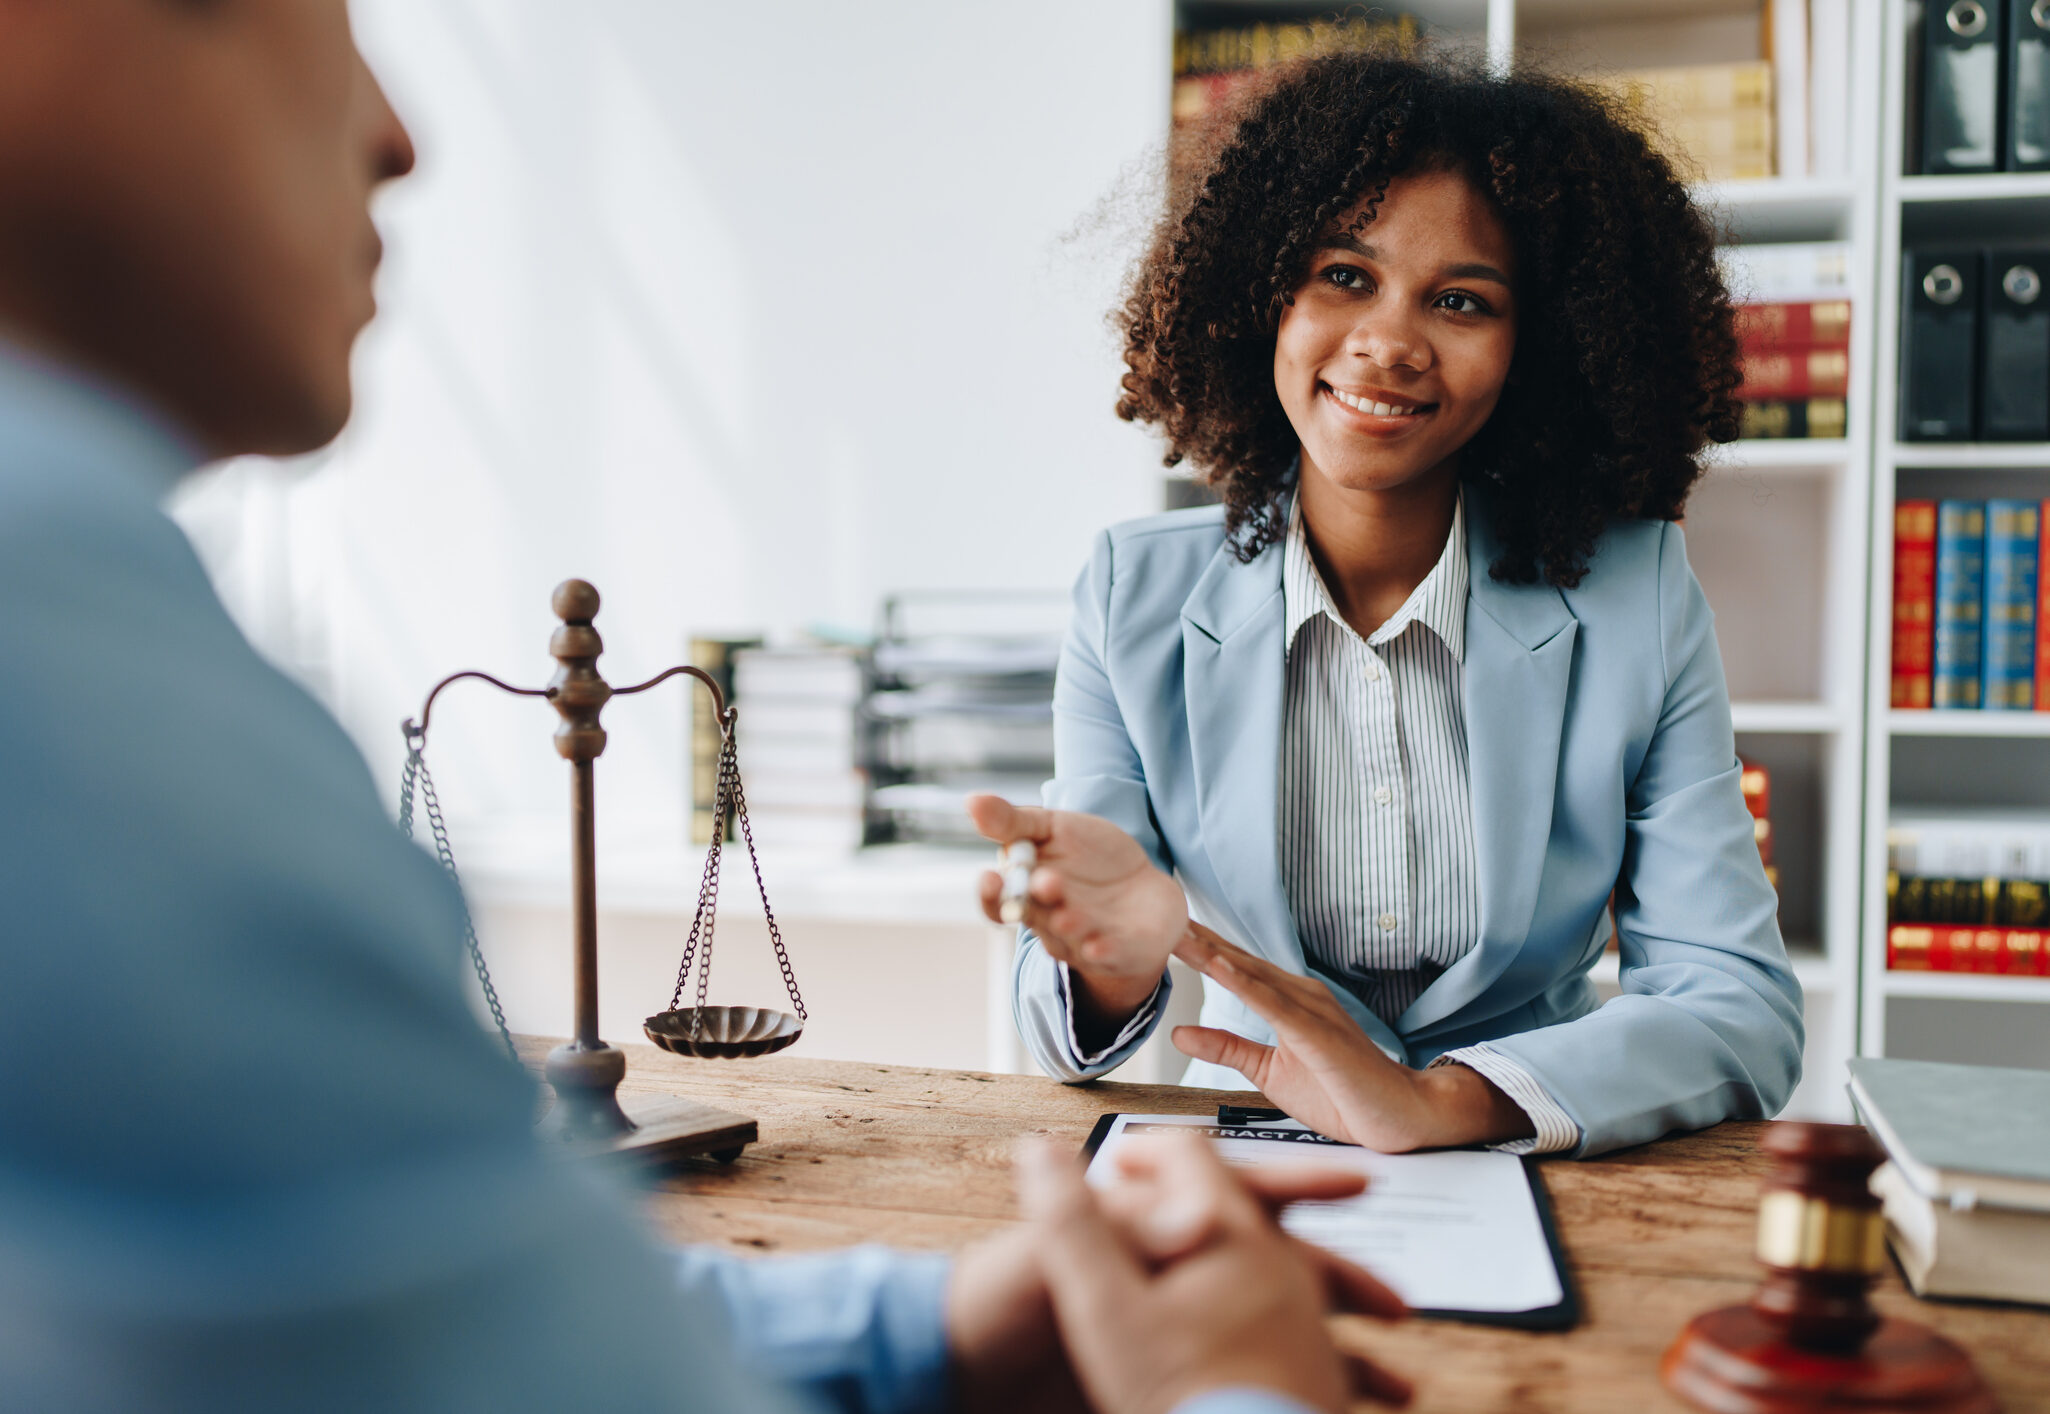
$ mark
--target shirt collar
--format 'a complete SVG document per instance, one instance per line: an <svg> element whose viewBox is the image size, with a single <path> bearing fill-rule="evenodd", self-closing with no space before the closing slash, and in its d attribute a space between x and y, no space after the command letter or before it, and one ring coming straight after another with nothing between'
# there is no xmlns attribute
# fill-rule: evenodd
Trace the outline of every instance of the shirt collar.
<svg viewBox="0 0 2050 1414"><path fill-rule="evenodd" d="M0 474L105 479L128 483L157 499L168 493L177 480L208 459L201 445L160 412L121 388L0 338Z"/></svg>
<svg viewBox="0 0 2050 1414"><path fill-rule="evenodd" d="M1436 634L1459 662L1463 662L1465 616L1469 585L1469 569L1464 522L1463 488L1456 499L1454 515L1444 549L1435 565L1396 613L1369 635L1366 642L1376 649L1395 639L1413 623L1421 624ZM1292 499L1283 562L1285 649L1291 648L1302 625L1321 614L1346 631L1353 632L1333 602L1309 549L1298 495Z"/></svg>

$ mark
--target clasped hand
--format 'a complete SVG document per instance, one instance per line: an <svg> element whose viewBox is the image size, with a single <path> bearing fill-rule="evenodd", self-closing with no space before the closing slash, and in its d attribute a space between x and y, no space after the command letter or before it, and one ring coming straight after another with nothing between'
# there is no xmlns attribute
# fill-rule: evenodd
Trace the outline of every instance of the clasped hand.
<svg viewBox="0 0 2050 1414"><path fill-rule="evenodd" d="M1271 1046L1213 1027L1177 1026L1171 1039L1183 1053L1236 1070L1284 1111L1322 1133L1387 1153L1521 1138L1533 1132L1525 1112L1475 1070L1457 1064L1417 1071L1390 1057L1360 1028L1323 982L1279 968L1189 919L1184 893L1128 834L1106 819L1076 812L1013 807L996 796L978 796L969 801L971 815L983 835L1000 843L1030 839L1040 860L1030 877L1024 919L1050 955L1069 966L1080 1030L1110 1036L1151 997L1171 954L1235 995L1275 1031ZM981 879L985 914L996 921L1000 880L993 871Z"/></svg>
<svg viewBox="0 0 2050 1414"><path fill-rule="evenodd" d="M1122 1414L1164 1414L1197 1395L1227 1388L1259 1388L1334 1414L1359 1397L1406 1405L1409 1382L1335 1346L1324 1317L1343 1312L1393 1319L1405 1313L1398 1298L1360 1269L1282 1233L1274 1217L1290 1201L1347 1197L1364 1187L1362 1175L1295 1162L1230 1171L1203 1140L1178 1135L1126 1148L1115 1184L1092 1191L1072 1160L1041 1142L1020 1153L1018 1181L1028 1224L961 1257L949 1296L948 1323L961 1407L1029 1414L1087 1404Z"/></svg>

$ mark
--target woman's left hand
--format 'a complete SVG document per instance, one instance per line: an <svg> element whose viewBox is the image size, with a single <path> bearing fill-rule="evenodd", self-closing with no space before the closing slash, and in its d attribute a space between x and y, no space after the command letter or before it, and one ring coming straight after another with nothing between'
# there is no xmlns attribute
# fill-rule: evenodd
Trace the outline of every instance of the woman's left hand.
<svg viewBox="0 0 2050 1414"><path fill-rule="evenodd" d="M1275 1029L1276 1043L1270 1047L1213 1027L1182 1026L1173 1031L1174 1045L1192 1057L1236 1069L1291 1116L1323 1134L1385 1152L1510 1140L1534 1132L1524 1111L1476 1071L1458 1064L1418 1071L1391 1059L1370 1039L1319 980L1286 971L1228 942L1207 928L1194 924L1175 955L1237 997Z"/></svg>

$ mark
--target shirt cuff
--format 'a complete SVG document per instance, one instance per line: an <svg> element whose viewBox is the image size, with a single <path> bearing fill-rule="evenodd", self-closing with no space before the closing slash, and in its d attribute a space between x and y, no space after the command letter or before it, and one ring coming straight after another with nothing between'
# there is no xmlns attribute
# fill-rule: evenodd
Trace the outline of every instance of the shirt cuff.
<svg viewBox="0 0 2050 1414"><path fill-rule="evenodd" d="M942 1254L907 1253L866 1245L801 1256L743 1259L702 1247L680 1249L677 1254L680 1286L713 1301L725 1317L734 1358L806 1389L842 1414L941 1414L952 1402L952 1377L945 1322L945 1298L953 1261Z"/></svg>
<svg viewBox="0 0 2050 1414"><path fill-rule="evenodd" d="M1529 1072L1505 1054L1483 1043L1446 1052L1431 1063L1431 1068L1454 1063L1466 1065L1490 1081L1522 1109L1533 1124L1535 1136L1486 1146L1493 1150L1516 1155L1558 1153L1578 1148L1584 1135L1580 1127Z"/></svg>
<svg viewBox="0 0 2050 1414"><path fill-rule="evenodd" d="M1067 1041L1071 1056L1078 1065L1085 1067L1097 1065L1128 1044L1152 1025L1161 1004L1167 974L1148 999L1139 1007L1111 1041L1096 1052L1085 1054L1079 1041L1069 966L1064 962L1057 962L1057 986L1061 1008L1065 1017Z"/></svg>

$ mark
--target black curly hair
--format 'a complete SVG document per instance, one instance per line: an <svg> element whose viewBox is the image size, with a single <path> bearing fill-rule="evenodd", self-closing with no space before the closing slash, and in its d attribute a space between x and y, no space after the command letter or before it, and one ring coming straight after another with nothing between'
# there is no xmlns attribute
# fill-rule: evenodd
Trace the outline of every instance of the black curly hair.
<svg viewBox="0 0 2050 1414"><path fill-rule="evenodd" d="M1341 52L1282 66L1213 122L1113 317L1126 343L1119 417L1156 425L1167 438L1166 465L1189 461L1221 495L1234 552L1248 561L1283 533L1282 505L1299 445L1273 384L1277 321L1301 284L1316 243L1365 198L1367 220L1394 176L1431 170L1454 170L1492 201L1515 249L1519 329L1509 377L1493 415L1461 452L1461 477L1490 487L1503 551L1490 571L1500 581L1578 585L1600 533L1616 518L1677 519L1697 478L1702 447L1737 436L1738 349L1711 226L1674 170L1607 96L1570 80L1525 73L1502 76L1440 60Z"/></svg>

